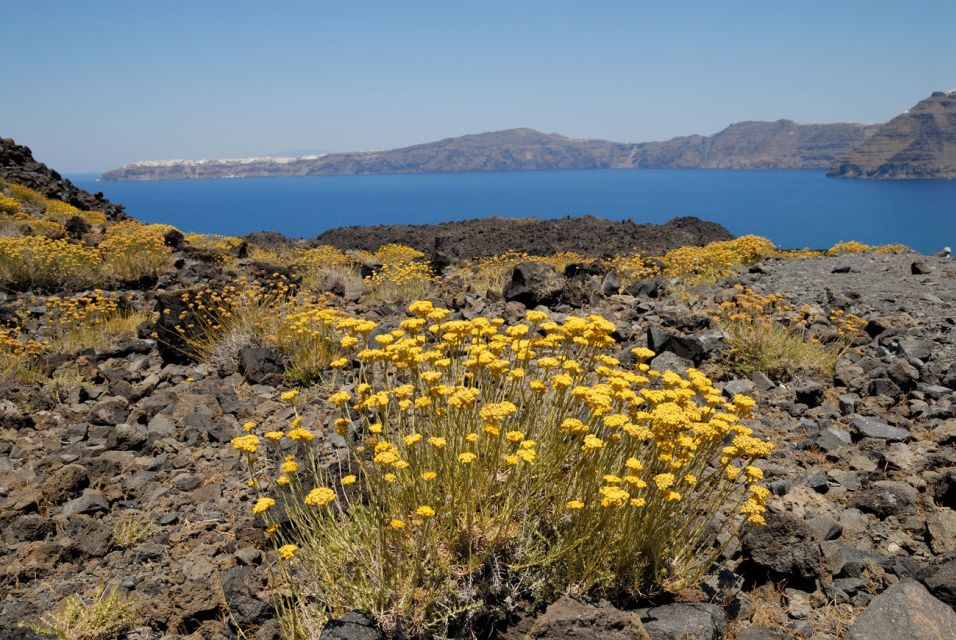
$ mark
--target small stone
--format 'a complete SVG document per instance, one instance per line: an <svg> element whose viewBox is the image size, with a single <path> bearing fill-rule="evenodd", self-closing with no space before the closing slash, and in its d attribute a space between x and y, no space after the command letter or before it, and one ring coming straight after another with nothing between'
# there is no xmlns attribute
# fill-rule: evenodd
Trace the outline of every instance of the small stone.
<svg viewBox="0 0 956 640"><path fill-rule="evenodd" d="M930 547L934 554L943 555L956 552L956 511L944 507L928 515L926 519L926 526Z"/></svg>
<svg viewBox="0 0 956 640"><path fill-rule="evenodd" d="M723 637L726 630L726 616L718 606L711 604L671 604L646 610L641 617L647 632L652 640L712 640ZM607 636L593 636L602 638Z"/></svg>
<svg viewBox="0 0 956 640"><path fill-rule="evenodd" d="M932 269L926 261L922 259L919 259L912 262L910 266L911 274L914 275L923 275L932 273Z"/></svg>
<svg viewBox="0 0 956 640"><path fill-rule="evenodd" d="M368 614L353 611L338 619L330 620L322 630L319 636L319 640L384 640L385 636Z"/></svg>
<svg viewBox="0 0 956 640"><path fill-rule="evenodd" d="M855 416L851 421L850 425L853 432L862 437L874 438L884 440L888 442L907 442L911 437L908 431L898 428L872 418L861 416Z"/></svg>
<svg viewBox="0 0 956 640"><path fill-rule="evenodd" d="M812 529L818 540L822 541L826 541L838 539L842 535L844 528L838 521L825 515L819 515L807 520L807 525Z"/></svg>
<svg viewBox="0 0 956 640"><path fill-rule="evenodd" d="M91 490L87 490L79 497L65 504L61 513L65 516L76 514L89 514L109 511L109 503L101 493Z"/></svg>
<svg viewBox="0 0 956 640"><path fill-rule="evenodd" d="M111 396L98 401L94 404L91 410L90 419L92 424L112 426L124 422L129 414L129 404L125 397L119 396Z"/></svg>
<svg viewBox="0 0 956 640"><path fill-rule="evenodd" d="M918 491L906 483L896 481L878 481L871 484L869 488L855 495L849 502L849 506L860 509L861 511L877 515L881 520L893 515L908 515L916 513L916 505L918 498Z"/></svg>

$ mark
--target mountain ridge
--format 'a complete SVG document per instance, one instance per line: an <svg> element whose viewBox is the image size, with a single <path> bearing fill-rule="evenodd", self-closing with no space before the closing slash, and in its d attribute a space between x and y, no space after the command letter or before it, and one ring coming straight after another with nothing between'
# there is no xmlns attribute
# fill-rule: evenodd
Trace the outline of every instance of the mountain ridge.
<svg viewBox="0 0 956 640"><path fill-rule="evenodd" d="M147 180L292 176L525 171L538 170L635 168L828 168L854 145L866 139L879 126L848 123L802 125L783 119L770 122L750 121L735 123L710 136L695 134L658 142L622 143L598 139L572 138L556 133L545 133L525 127L465 135L390 150L330 153L300 158L260 158L204 160L147 161L128 164L103 174L101 180Z"/></svg>
<svg viewBox="0 0 956 640"><path fill-rule="evenodd" d="M834 177L882 179L956 179L956 90L935 92L930 96L891 120L860 144L849 151L845 157L835 163L828 175Z"/></svg>

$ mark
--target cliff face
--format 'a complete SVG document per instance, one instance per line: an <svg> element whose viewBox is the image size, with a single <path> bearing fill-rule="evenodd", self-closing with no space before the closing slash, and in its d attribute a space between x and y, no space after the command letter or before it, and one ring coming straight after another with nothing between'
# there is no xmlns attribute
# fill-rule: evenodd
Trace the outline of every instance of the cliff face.
<svg viewBox="0 0 956 640"><path fill-rule="evenodd" d="M834 165L828 175L838 177L892 179L935 178L956 179L956 91L948 92L936 92L907 111L888 122Z"/></svg>
<svg viewBox="0 0 956 640"><path fill-rule="evenodd" d="M735 124L712 136L686 136L667 141L634 144L597 140L572 139L556 134L546 134L525 128L462 136L414 146L378 152L337 153L301 158L261 158L230 160L143 162L126 165L103 175L103 180L149 180L205 178L496 171L620 168L825 168L872 132L873 127L852 124L799 125L787 119L773 122L747 122Z"/></svg>
<svg viewBox="0 0 956 640"><path fill-rule="evenodd" d="M39 192L46 197L66 202L82 210L99 210L112 219L119 219L125 217L123 205L114 204L105 199L102 193L91 194L78 188L70 181L64 178L60 174L34 159L31 151L28 147L16 144L14 140L0 137L0 179L26 186Z"/></svg>

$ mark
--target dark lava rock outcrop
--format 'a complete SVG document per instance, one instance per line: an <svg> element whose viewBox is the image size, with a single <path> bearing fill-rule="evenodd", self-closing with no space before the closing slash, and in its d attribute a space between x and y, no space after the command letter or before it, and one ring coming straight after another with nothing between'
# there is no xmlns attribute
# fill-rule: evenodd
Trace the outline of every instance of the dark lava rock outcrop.
<svg viewBox="0 0 956 640"><path fill-rule="evenodd" d="M26 186L39 192L48 198L64 201L82 210L103 212L110 219L120 219L125 217L124 206L110 202L99 192L91 194L77 187L70 181L45 165L35 160L29 147L17 144L14 140L7 138L0 138L0 179Z"/></svg>
<svg viewBox="0 0 956 640"><path fill-rule="evenodd" d="M722 225L692 217L679 217L662 224L636 224L630 220L616 222L588 216L546 220L531 218L514 219L493 217L428 225L388 225L361 227L340 227L324 232L311 242L316 245L331 245L342 250L356 249L374 251L384 244L391 243L405 244L427 253L434 251L459 259L498 255L510 250L539 256L570 251L592 256L615 255L636 251L645 255L659 255L680 246L699 245L734 238Z"/></svg>

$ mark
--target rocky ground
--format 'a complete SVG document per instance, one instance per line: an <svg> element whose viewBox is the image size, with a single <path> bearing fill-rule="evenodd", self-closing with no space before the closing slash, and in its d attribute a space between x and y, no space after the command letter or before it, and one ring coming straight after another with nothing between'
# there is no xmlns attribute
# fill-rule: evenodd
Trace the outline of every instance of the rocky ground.
<svg viewBox="0 0 956 640"><path fill-rule="evenodd" d="M621 352L646 345L658 353L652 364L659 369L701 368L729 394L746 393L758 400L753 428L778 446L763 470L773 495L766 524L729 543L721 567L699 589L624 611L605 603L562 599L547 609L516 616L500 638L611 638L772 640L781 638L952 639L956 619L956 263L952 259L866 252L840 256L765 260L736 276L688 291L665 280L624 288L594 265L578 265L558 274L543 266L520 267L505 292L470 290L465 282L434 288L433 299L464 319L487 313L511 320L544 303L554 315L595 311L616 323ZM257 344L244 344L214 364L190 362L151 336L168 330L163 309L175 309L181 292L228 283L227 267L172 237L174 271L122 291L126 305L154 314L133 340L101 349L54 355L44 363L50 382L10 383L0 391L0 638L39 638L19 623L35 620L74 592L88 597L100 586L111 586L140 602L137 626L126 638L278 638L268 587L271 554L264 551L262 526L250 513L250 493L240 478L241 459L228 443L250 419L263 426L288 424L291 410L278 396L289 387L279 355ZM863 333L830 374L783 377L760 371L744 378L725 367L726 337L713 321L713 309L736 294L735 284L820 308L819 321L808 330L824 338L833 332L826 313L839 308L867 320ZM300 410L306 424L327 425L331 413L322 384L304 391ZM0 316L27 305L32 327L50 311L24 292L0 289ZM377 638L364 616L352 614L326 628L322 638ZM389 328L405 317L400 307L369 305L360 298L344 306ZM239 258L228 267L262 282L284 268ZM331 456L343 451L337 435L323 441Z"/></svg>
<svg viewBox="0 0 956 640"><path fill-rule="evenodd" d="M567 625L582 627L577 637L603 637L609 624L627 638L627 625L642 626L651 638L717 638L729 630L739 638L948 637L956 616L956 426L953 304L956 300L956 264L949 259L896 255L857 254L837 257L766 261L736 279L759 291L780 291L793 300L846 309L868 319L865 342L841 360L832 378L775 381L762 374L721 380L726 391L751 393L758 400L759 434L779 444L765 471L775 497L766 527L753 529L732 554L729 573L706 587L694 603L675 602L630 613L567 601L512 632L537 637L568 637ZM6 389L0 407L0 507L2 519L0 636L30 637L16 627L75 592L87 593L98 584L114 585L147 602L141 627L129 637L230 637L229 625L238 625L257 638L274 637L260 527L249 514L247 490L238 479L239 455L227 445L246 420L285 422L288 410L276 400L286 385L269 355L247 349L237 361L218 365L169 363L151 339L143 338L102 351L79 353L49 364L53 370L77 371L90 383L59 389L22 385ZM721 339L704 310L733 291L731 280L700 289L696 301L602 293L602 277L587 277L581 307L604 314L618 324L623 346L646 344L660 353L654 366L678 369L695 364L706 368L720 350ZM527 306L520 302L470 295L441 300L464 316L483 313L517 317ZM124 548L112 536L117 523L139 516L152 525L144 541ZM163 291L184 285L172 275L153 290L132 292L132 303L147 308L161 303ZM184 253L179 278L209 266ZM325 422L324 404L317 401L305 420ZM574 311L569 305L554 305L556 313ZM380 322L399 320L385 313Z"/></svg>

